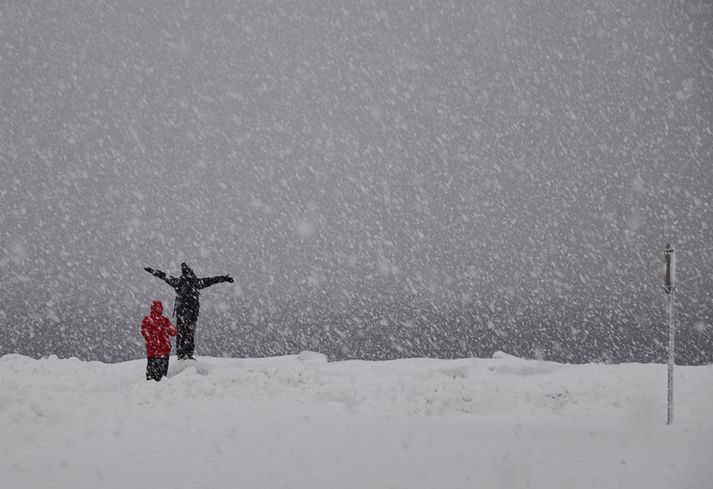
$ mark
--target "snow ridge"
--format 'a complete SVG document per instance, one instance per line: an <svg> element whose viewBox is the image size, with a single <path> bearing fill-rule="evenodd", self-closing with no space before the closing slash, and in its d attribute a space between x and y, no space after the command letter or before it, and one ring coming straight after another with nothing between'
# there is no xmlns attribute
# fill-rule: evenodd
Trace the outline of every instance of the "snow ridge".
<svg viewBox="0 0 713 489"><path fill-rule="evenodd" d="M571 365L519 359L499 352L493 359L406 359L382 362L350 361L330 363L322 353L304 352L298 355L258 359L200 358L196 361L171 361L168 377L159 383L144 381L145 360L108 364L52 357L36 360L14 354L0 357L0 471L9 487L237 487L473 487L476 481L484 487L656 487L703 488L713 477L707 458L713 451L713 430L708 412L713 400L713 366L677 368L677 423L666 427L665 365Z"/></svg>

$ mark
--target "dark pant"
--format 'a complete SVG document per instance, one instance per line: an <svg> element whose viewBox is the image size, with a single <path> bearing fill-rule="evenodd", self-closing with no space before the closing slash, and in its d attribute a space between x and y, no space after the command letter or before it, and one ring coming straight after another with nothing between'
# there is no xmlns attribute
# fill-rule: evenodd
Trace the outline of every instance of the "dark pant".
<svg viewBox="0 0 713 489"><path fill-rule="evenodd" d="M150 380L160 381L162 377L166 376L168 372L169 361L169 357L156 357L152 358L147 358L147 364L146 375L147 381Z"/></svg>
<svg viewBox="0 0 713 489"><path fill-rule="evenodd" d="M194 340L197 319L189 316L183 316L179 314L177 318L177 328L176 347L177 357L180 359L189 358L193 358L194 351L195 347Z"/></svg>

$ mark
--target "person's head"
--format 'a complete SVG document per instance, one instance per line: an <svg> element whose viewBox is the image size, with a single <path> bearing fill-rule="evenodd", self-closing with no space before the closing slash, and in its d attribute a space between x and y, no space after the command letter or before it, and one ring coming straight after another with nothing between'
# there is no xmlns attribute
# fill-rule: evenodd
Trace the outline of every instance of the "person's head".
<svg viewBox="0 0 713 489"><path fill-rule="evenodd" d="M181 263L181 267L182 275L184 276L195 277L195 274L191 268L185 263Z"/></svg>
<svg viewBox="0 0 713 489"><path fill-rule="evenodd" d="M161 302L162 301L154 300L151 305L151 314L159 316L163 314L163 306Z"/></svg>

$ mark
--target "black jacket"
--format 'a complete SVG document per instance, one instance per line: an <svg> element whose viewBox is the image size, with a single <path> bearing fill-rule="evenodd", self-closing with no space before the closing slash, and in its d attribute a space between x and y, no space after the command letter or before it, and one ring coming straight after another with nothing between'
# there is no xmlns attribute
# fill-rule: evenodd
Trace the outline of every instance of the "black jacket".
<svg viewBox="0 0 713 489"><path fill-rule="evenodd" d="M176 298L174 312L179 319L183 319L187 321L193 321L197 320L199 313L199 299L200 293L199 291L212 285L223 282L233 283L235 281L228 275L202 278L198 278L190 267L184 263L181 263L182 274L179 278L167 276L165 272L146 267L145 270L155 276L163 280L176 291Z"/></svg>

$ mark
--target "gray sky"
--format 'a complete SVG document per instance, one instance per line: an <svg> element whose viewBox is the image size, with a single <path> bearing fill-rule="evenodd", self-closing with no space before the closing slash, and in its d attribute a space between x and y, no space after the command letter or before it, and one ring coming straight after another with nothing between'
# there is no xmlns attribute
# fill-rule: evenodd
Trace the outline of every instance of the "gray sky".
<svg viewBox="0 0 713 489"><path fill-rule="evenodd" d="M5 2L0 8L0 284L5 310L31 298L33 313L51 318L54 303L68 302L115 305L146 305L155 296L171 300L168 289L140 269L150 265L176 274L183 259L201 275L232 273L240 286L216 288L206 300L228 305L309 297L341 304L377 290L441 304L486 303L509 297L531 304L559 300L612 304L626 300L646 310L662 308L658 261L667 240L678 246L681 287L688 323L711 322L713 225L713 4L693 1L549 1L359 2L133 2L45 1Z"/></svg>

